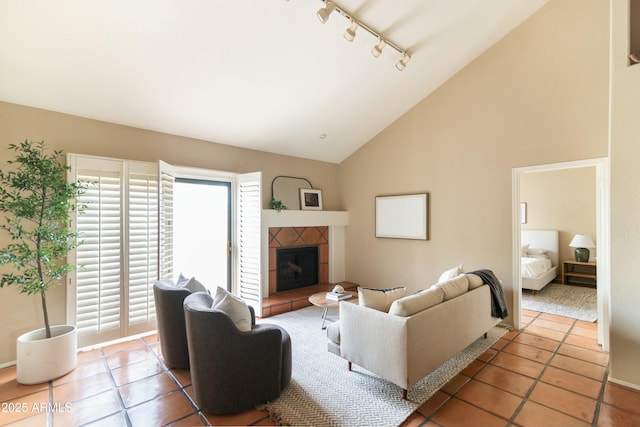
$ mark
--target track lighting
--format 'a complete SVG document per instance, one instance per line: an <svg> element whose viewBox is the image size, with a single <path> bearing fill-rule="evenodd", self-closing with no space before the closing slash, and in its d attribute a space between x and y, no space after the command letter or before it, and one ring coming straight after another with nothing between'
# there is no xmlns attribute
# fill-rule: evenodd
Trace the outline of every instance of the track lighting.
<svg viewBox="0 0 640 427"><path fill-rule="evenodd" d="M345 39L351 42L355 39L356 31L359 27L373 36L378 40L371 50L372 55L376 58L380 56L385 46L389 46L403 56L395 65L398 70L403 71L411 58L407 50L401 48L387 39L364 23L358 20L351 14L338 5L334 1L326 0L320 0L326 5L317 11L317 15L321 23L325 23L331 14L335 11L340 15L349 20L350 24L343 35Z"/></svg>
<svg viewBox="0 0 640 427"><path fill-rule="evenodd" d="M396 64L396 68L401 71L403 71L405 68L408 62L411 58L408 53L404 52L403 56Z"/></svg>
<svg viewBox="0 0 640 427"><path fill-rule="evenodd" d="M326 23L329 18L331 14L335 9L335 5L331 1L327 1L325 7L320 9L317 11L317 15L321 23Z"/></svg>
<svg viewBox="0 0 640 427"><path fill-rule="evenodd" d="M382 50L386 45L386 41L380 37L378 43L372 48L371 52L373 56L377 58L377 57L381 56Z"/></svg>
<svg viewBox="0 0 640 427"><path fill-rule="evenodd" d="M352 20L350 25L345 31L343 35L346 40L351 42L355 39L356 31L359 25L357 21L353 20Z"/></svg>

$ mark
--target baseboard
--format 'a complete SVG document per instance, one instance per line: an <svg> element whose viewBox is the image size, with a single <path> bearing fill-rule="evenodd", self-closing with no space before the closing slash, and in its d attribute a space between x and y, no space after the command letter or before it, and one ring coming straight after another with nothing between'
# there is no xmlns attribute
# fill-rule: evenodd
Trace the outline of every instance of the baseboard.
<svg viewBox="0 0 640 427"><path fill-rule="evenodd" d="M628 388L635 390L640 391L640 385L631 383L621 380L609 376L608 379L609 382Z"/></svg>

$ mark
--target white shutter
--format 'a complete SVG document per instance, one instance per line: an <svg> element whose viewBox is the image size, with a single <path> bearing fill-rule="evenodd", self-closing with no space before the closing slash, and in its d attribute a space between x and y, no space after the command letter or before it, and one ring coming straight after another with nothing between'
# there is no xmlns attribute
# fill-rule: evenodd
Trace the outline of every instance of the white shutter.
<svg viewBox="0 0 640 427"><path fill-rule="evenodd" d="M174 274L173 257L173 247L174 243L173 236L174 228L173 209L174 187L175 178L171 166L161 161L159 162L160 180L159 213L160 217L159 224L159 279L166 279L175 280Z"/></svg>
<svg viewBox="0 0 640 427"><path fill-rule="evenodd" d="M238 293L240 297L253 307L258 316L262 315L261 263L261 246L260 242L261 230L261 172L238 175L238 198L237 221L238 227L237 234L238 238L237 245L239 254L238 259Z"/></svg>
<svg viewBox="0 0 640 427"><path fill-rule="evenodd" d="M121 333L121 194L121 163L107 161L86 165L96 167L91 169L80 168L76 169L76 179L88 184L86 192L79 198L79 202L87 206L83 214L77 216L76 222L82 243L76 251L76 262L78 266L76 273L76 302L75 313L79 345L83 346L96 342L119 338Z"/></svg>
<svg viewBox="0 0 640 427"><path fill-rule="evenodd" d="M156 165L149 163L139 163L127 162L128 175L128 228L128 255L127 259L128 287L128 328L127 335L142 332L155 326L155 311L153 293L153 285L158 278L158 175Z"/></svg>

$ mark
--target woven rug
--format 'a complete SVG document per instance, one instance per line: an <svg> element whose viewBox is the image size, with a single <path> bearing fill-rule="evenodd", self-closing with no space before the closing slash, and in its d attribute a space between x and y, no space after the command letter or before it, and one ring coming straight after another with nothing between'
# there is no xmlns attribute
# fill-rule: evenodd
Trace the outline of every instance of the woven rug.
<svg viewBox="0 0 640 427"><path fill-rule="evenodd" d="M398 426L446 383L499 339L508 329L495 326L488 334L488 339L479 339L410 389L407 400L402 400L400 387L382 379L356 365L350 373L347 369L347 361L327 351L326 331L321 329L321 308L308 307L303 309L264 319L260 322L277 324L285 328L291 336L293 364L291 382L278 399L263 406L269 412L272 419L284 425L307 426ZM333 308L329 310L329 319L337 317L337 309Z"/></svg>
<svg viewBox="0 0 640 427"><path fill-rule="evenodd" d="M529 290L523 290L522 295L522 308L578 319L591 322L597 321L597 290L593 288L550 283L534 295Z"/></svg>

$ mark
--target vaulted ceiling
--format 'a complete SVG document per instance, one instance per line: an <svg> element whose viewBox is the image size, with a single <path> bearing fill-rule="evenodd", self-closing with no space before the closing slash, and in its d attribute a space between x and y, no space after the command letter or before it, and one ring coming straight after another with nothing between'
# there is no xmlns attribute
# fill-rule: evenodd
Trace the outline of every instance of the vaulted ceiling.
<svg viewBox="0 0 640 427"><path fill-rule="evenodd" d="M319 0L0 0L0 100L69 114L235 146L337 163L346 158L544 5L549 0L337 0L338 7L412 55L404 71L398 71L394 65L402 56L388 45L377 59L370 52L377 39L360 27L352 43L342 37L350 21L335 11L324 25L315 14L325 3Z"/></svg>

